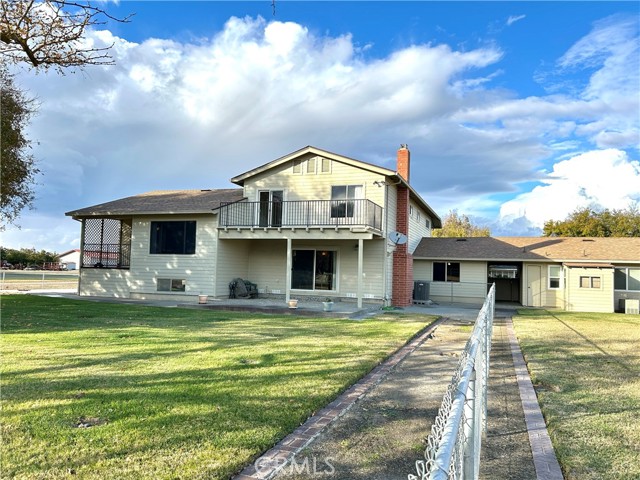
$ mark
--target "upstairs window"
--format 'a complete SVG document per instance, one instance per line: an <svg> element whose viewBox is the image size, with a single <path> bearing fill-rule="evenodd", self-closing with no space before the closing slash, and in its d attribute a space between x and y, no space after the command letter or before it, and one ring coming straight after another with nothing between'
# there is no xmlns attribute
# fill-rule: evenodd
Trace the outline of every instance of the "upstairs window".
<svg viewBox="0 0 640 480"><path fill-rule="evenodd" d="M331 197L332 202L331 211L331 218L349 218L354 217L355 203L354 199L361 199L363 189L362 185L345 185L341 186L332 186Z"/></svg>
<svg viewBox="0 0 640 480"><path fill-rule="evenodd" d="M151 229L150 254L195 254L196 238L196 221L155 221L151 223Z"/></svg>

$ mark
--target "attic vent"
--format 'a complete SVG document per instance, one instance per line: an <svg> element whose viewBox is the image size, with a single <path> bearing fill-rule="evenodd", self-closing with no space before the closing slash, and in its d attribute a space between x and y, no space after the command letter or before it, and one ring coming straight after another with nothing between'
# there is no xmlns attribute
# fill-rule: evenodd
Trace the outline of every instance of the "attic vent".
<svg viewBox="0 0 640 480"><path fill-rule="evenodd" d="M594 240L593 239L589 239L583 238L582 241L585 242L594 242Z"/></svg>
<svg viewBox="0 0 640 480"><path fill-rule="evenodd" d="M456 241L460 242L464 242L468 240L465 238L457 238Z"/></svg>
<svg viewBox="0 0 640 480"><path fill-rule="evenodd" d="M210 189L202 189L199 191L204 192L208 192L213 190Z"/></svg>

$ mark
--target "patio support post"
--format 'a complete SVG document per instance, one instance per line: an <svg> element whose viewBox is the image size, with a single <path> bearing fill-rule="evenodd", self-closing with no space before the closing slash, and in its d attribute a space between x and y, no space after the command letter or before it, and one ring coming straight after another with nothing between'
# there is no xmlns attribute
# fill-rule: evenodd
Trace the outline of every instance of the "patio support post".
<svg viewBox="0 0 640 480"><path fill-rule="evenodd" d="M285 300L288 302L291 298L290 293L291 280L292 264L292 242L291 238L287 238L287 249L286 272L286 276L285 283L286 281L285 290L286 296Z"/></svg>
<svg viewBox="0 0 640 480"><path fill-rule="evenodd" d="M361 237L358 241L358 265L357 296L357 307L362 309L363 299L363 249L364 243Z"/></svg>

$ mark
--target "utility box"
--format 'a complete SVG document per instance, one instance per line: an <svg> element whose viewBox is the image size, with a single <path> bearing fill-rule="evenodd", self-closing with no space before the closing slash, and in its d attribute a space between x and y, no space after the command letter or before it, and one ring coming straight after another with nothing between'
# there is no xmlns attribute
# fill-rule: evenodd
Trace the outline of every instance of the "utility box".
<svg viewBox="0 0 640 480"><path fill-rule="evenodd" d="M413 299L413 303L427 303L429 299L429 295L430 293L429 288L430 286L428 281L420 280L414 280Z"/></svg>
<svg viewBox="0 0 640 480"><path fill-rule="evenodd" d="M636 314L636 315L640 314L640 300L636 299L626 299L624 304L625 308L624 310L626 315L627 314Z"/></svg>

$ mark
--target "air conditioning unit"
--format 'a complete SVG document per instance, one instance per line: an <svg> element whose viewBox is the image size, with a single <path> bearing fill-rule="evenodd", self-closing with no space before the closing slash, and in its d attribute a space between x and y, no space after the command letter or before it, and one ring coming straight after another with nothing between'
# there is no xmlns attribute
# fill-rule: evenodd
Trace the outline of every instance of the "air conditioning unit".
<svg viewBox="0 0 640 480"><path fill-rule="evenodd" d="M636 299L625 299L625 314L640 314L640 300Z"/></svg>
<svg viewBox="0 0 640 480"><path fill-rule="evenodd" d="M414 281L413 298L413 303L427 303L429 299L429 282L420 280Z"/></svg>

